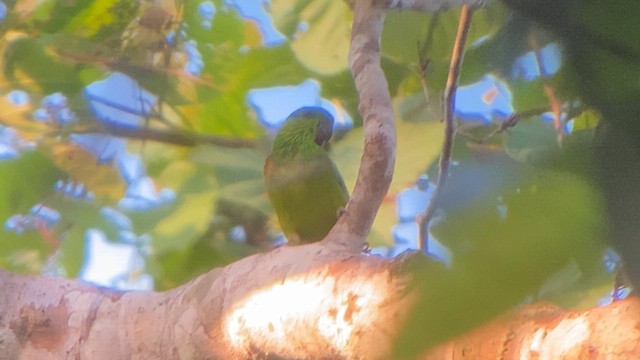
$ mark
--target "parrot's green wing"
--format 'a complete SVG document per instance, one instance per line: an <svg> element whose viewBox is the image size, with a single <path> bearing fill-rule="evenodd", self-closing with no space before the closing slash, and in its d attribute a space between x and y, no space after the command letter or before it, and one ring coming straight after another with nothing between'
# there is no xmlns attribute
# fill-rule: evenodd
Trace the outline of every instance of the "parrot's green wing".
<svg viewBox="0 0 640 360"><path fill-rule="evenodd" d="M341 176L326 152L323 150L310 157L292 159L285 164L280 164L268 156L265 165L265 181L266 189L283 231L290 242L295 243L301 242L306 243L318 241L325 237L336 222L340 211L346 204L348 200L348 193Z"/></svg>

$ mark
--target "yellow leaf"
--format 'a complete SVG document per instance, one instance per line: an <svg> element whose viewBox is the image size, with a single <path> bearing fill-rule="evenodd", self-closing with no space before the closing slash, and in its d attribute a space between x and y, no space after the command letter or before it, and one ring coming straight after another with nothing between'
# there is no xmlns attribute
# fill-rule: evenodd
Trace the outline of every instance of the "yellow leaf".
<svg viewBox="0 0 640 360"><path fill-rule="evenodd" d="M350 23L351 12L343 0L314 0L301 11L299 19L300 23L307 23L308 28L303 31L298 31L291 41L291 48L300 62L309 69L318 73L328 75L340 72L347 68L348 49L350 38Z"/></svg>
<svg viewBox="0 0 640 360"><path fill-rule="evenodd" d="M244 45L251 47L259 47L262 43L262 34L256 22L248 20L244 22L245 36Z"/></svg>
<svg viewBox="0 0 640 360"><path fill-rule="evenodd" d="M41 137L46 132L50 130L49 126L41 122L36 121L31 118L31 115L33 110L31 104L29 103L21 105L14 105L5 97L0 97L0 123L5 126L11 127L18 131L19 135L26 140L33 141Z"/></svg>
<svg viewBox="0 0 640 360"><path fill-rule="evenodd" d="M115 167L110 164L100 164L94 155L77 145L70 143L62 143L51 140L46 140L41 143L41 148L46 155L50 157L54 164L67 173L73 181L82 183L97 196L110 201L115 201L119 199L123 196L125 188L119 173Z"/></svg>

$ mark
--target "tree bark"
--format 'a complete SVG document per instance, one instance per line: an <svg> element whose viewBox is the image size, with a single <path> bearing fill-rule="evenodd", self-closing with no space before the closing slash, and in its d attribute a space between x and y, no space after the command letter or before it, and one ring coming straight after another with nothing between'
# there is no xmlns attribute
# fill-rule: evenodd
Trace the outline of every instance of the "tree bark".
<svg viewBox="0 0 640 360"><path fill-rule="evenodd" d="M636 297L616 302L608 306L595 308L584 311L565 311L552 304L541 303L528 306L485 325L443 345L439 346L423 356L424 360L463 359L486 360L533 359L565 360L614 359L618 360L637 359L640 352L640 302Z"/></svg>
<svg viewBox="0 0 640 360"><path fill-rule="evenodd" d="M27 277L0 272L0 287L4 290L0 299L0 359L239 359L275 357L282 358L377 358L391 352L393 336L398 332L415 298L410 285L410 278L402 268L403 260L391 261L380 257L329 251L321 243L295 247L285 247L243 259L223 269L216 269L176 289L165 292L115 292L90 286L79 281L43 276Z"/></svg>

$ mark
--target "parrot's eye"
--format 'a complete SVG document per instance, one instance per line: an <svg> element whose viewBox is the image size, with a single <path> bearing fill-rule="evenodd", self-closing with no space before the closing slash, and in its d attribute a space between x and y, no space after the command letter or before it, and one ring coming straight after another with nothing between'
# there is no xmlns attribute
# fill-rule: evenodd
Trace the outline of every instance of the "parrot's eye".
<svg viewBox="0 0 640 360"><path fill-rule="evenodd" d="M331 138L332 134L332 121L320 121L316 130L315 143L321 146L322 146Z"/></svg>

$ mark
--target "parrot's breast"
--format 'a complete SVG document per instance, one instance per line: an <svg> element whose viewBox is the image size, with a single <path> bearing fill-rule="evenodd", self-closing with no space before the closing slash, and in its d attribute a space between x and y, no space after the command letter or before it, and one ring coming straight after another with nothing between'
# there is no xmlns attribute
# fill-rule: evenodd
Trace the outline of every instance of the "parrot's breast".
<svg viewBox="0 0 640 360"><path fill-rule="evenodd" d="M266 160L264 169L266 189L283 231L290 242L311 242L318 241L325 237L337 220L340 210L347 204L348 194L343 181L335 166L326 153L319 156L303 159L295 158L285 162L278 162L270 157Z"/></svg>

